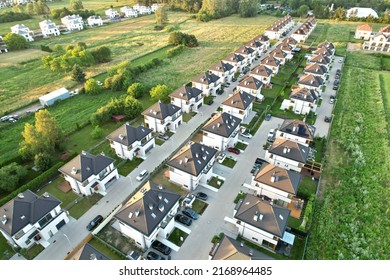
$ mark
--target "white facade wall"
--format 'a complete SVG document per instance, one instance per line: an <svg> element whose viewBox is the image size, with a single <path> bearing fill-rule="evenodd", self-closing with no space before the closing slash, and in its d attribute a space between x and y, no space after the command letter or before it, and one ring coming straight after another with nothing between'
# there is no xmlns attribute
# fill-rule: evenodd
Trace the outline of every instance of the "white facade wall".
<svg viewBox="0 0 390 280"><path fill-rule="evenodd" d="M263 84L267 85L271 83L271 75L270 77L255 75L257 74L250 74L250 76L251 76L262 82Z"/></svg>
<svg viewBox="0 0 390 280"><path fill-rule="evenodd" d="M316 104L300 100L294 99L295 100L285 99L282 104L280 108L282 110L289 110L292 106L292 111L296 114L301 114L301 115L310 113L312 110L312 112L316 112L317 106Z"/></svg>
<svg viewBox="0 0 390 280"><path fill-rule="evenodd" d="M110 141L110 145L112 149L114 149L117 156L123 159L126 159L131 160L135 157L144 157L146 154L146 152L152 145L154 148L155 144L155 140L152 136L152 134L150 134L145 137L146 138L148 142L143 146L141 145L141 141L137 141L133 143L132 147L128 147L118 142L114 141ZM138 148L139 148L139 150L135 156L134 151Z"/></svg>
<svg viewBox="0 0 390 280"><path fill-rule="evenodd" d="M239 86L237 86L237 89L252 95L256 98L259 99L263 99L264 97L261 93L261 88L260 88L257 90L245 87Z"/></svg>
<svg viewBox="0 0 390 280"><path fill-rule="evenodd" d="M244 110L243 110L225 105L222 105L222 108L223 112L226 112L234 116L239 118L243 121L247 118L252 110L253 106L253 103L252 103Z"/></svg>
<svg viewBox="0 0 390 280"><path fill-rule="evenodd" d="M265 240L272 244L276 245L278 242L278 240L274 240L274 235L255 227L249 224L247 224L242 221L241 220L241 224L235 224L238 229L238 233L244 238L256 244L261 245L263 244L263 240Z"/></svg>
<svg viewBox="0 0 390 280"><path fill-rule="evenodd" d="M278 166L287 170L293 170L299 172L301 172L303 166L304 165L300 163L290 159L286 158L273 154L272 154L267 150L266 152L265 159L267 162L276 166Z"/></svg>
<svg viewBox="0 0 390 280"><path fill-rule="evenodd" d="M199 108L203 105L204 98L201 95L197 102L195 98L192 98L188 101L178 98L171 97L171 104L173 104L181 108L182 112L185 113L194 112L198 112Z"/></svg>
<svg viewBox="0 0 390 280"><path fill-rule="evenodd" d="M97 19L93 18L92 20L92 18L88 18L88 20L87 21L89 26L95 26L93 25L102 26L103 24L103 22L101 18L100 17Z"/></svg>
<svg viewBox="0 0 390 280"><path fill-rule="evenodd" d="M298 84L302 87L309 89L315 90L317 92L321 92L321 86L319 87L312 86L304 84L302 84L298 82Z"/></svg>
<svg viewBox="0 0 390 280"><path fill-rule="evenodd" d="M216 83L218 84L212 83L209 85L198 83L195 82L194 85L194 87L199 88L197 89L202 90L204 96L209 96L215 94L221 87L221 83L219 82Z"/></svg>
<svg viewBox="0 0 390 280"><path fill-rule="evenodd" d="M372 32L371 31L357 30L356 29L355 35L355 39L360 39L369 40Z"/></svg>
<svg viewBox="0 0 390 280"><path fill-rule="evenodd" d="M284 191L280 190L268 185L255 181L253 176L251 185L254 190L256 191L256 195L264 195L272 199L279 199L289 203L291 202L291 198L292 196L288 193Z"/></svg>
<svg viewBox="0 0 390 280"><path fill-rule="evenodd" d="M267 30L266 32L265 30L265 36L266 36L271 40L276 40L280 38L281 34L279 31L278 31Z"/></svg>
<svg viewBox="0 0 390 280"><path fill-rule="evenodd" d="M60 34L59 29L56 27L49 28L47 24L42 23L41 25L41 23L39 24L43 35L46 36L52 35L57 36L61 35Z"/></svg>
<svg viewBox="0 0 390 280"><path fill-rule="evenodd" d="M238 135L239 125L236 129L232 134L232 135L236 134L235 135L234 137L228 137L228 138L209 132L204 131L203 134L202 143L207 146L212 147L220 151L223 151L229 147L234 147L237 143L238 139Z"/></svg>
<svg viewBox="0 0 390 280"><path fill-rule="evenodd" d="M291 134L284 132L280 132L282 131L278 130L277 129L275 138L280 138L293 141L301 144L307 147L309 146L310 140L306 139L306 138Z"/></svg>
<svg viewBox="0 0 390 280"><path fill-rule="evenodd" d="M117 221L119 228L121 232L122 233L135 241L136 245L145 250L148 248L145 241L145 236L140 232L133 228L128 226L124 223L120 221Z"/></svg>
<svg viewBox="0 0 390 280"><path fill-rule="evenodd" d="M290 36L297 41L299 43L305 42L308 36L307 35L299 34L295 34L295 33Z"/></svg>

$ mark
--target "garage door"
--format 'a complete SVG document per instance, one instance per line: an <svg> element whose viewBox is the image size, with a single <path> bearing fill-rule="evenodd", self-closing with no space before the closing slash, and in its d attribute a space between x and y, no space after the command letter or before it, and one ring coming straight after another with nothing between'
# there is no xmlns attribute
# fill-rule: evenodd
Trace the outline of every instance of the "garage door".
<svg viewBox="0 0 390 280"><path fill-rule="evenodd" d="M203 103L200 103L197 107L198 110L201 106L202 108Z"/></svg>
<svg viewBox="0 0 390 280"><path fill-rule="evenodd" d="M58 230L63 226L65 225L65 220L61 220L56 226L56 227Z"/></svg>

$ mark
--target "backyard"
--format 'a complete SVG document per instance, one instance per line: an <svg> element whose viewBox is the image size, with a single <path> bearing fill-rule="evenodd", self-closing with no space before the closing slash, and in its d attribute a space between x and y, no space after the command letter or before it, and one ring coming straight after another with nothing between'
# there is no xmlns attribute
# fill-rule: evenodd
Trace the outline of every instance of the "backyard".
<svg viewBox="0 0 390 280"><path fill-rule="evenodd" d="M224 180L218 178L214 176L213 176L208 183L208 185L212 186L217 189L219 189L221 186L222 188L222 186L224 182Z"/></svg>
<svg viewBox="0 0 390 280"><path fill-rule="evenodd" d="M109 248L110 247L106 245L101 242L95 238L88 242L90 244L106 256L112 260L123 260L124 258L123 256L118 253L114 250Z"/></svg>
<svg viewBox="0 0 390 280"><path fill-rule="evenodd" d="M169 235L168 240L169 241L180 247L185 241L186 237L187 239L188 234L178 228L175 227L171 234Z"/></svg>
<svg viewBox="0 0 390 280"><path fill-rule="evenodd" d="M84 197L82 199L78 199L76 203L68 209L69 211L70 216L75 217L73 218L78 219L83 215L103 197L103 196L97 193L94 193L94 194L90 196Z"/></svg>
<svg viewBox="0 0 390 280"><path fill-rule="evenodd" d="M197 199L196 198L192 205L192 209L201 215L202 215L204 211L205 211L208 206L209 205L201 200Z"/></svg>
<svg viewBox="0 0 390 280"><path fill-rule="evenodd" d="M186 196L188 192L182 188L180 186L170 182L168 178L164 175L168 172L168 168L164 168L156 174L152 177L151 176L150 181L163 185L165 188L170 190L181 195L182 197Z"/></svg>
<svg viewBox="0 0 390 280"><path fill-rule="evenodd" d="M222 163L222 165L223 165L230 168L234 168L235 165L237 161L230 157L226 157Z"/></svg>

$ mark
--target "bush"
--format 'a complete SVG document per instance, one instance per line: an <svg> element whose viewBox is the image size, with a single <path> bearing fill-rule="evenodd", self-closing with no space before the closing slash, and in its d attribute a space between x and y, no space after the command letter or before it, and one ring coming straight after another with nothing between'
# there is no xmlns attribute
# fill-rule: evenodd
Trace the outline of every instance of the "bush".
<svg viewBox="0 0 390 280"><path fill-rule="evenodd" d="M91 53L94 58L96 62L100 63L109 62L111 59L111 50L107 47L103 46L91 51Z"/></svg>
<svg viewBox="0 0 390 280"><path fill-rule="evenodd" d="M45 45L42 45L40 46L42 51L49 52L50 53L54 51L50 48L50 47Z"/></svg>
<svg viewBox="0 0 390 280"><path fill-rule="evenodd" d="M174 32L170 34L168 41L168 43L175 46L180 45L184 45L188 47L195 47L199 45L197 40L195 36L193 35L188 34L180 32Z"/></svg>
<svg viewBox="0 0 390 280"><path fill-rule="evenodd" d="M27 171L25 167L18 164L14 162L11 163L0 168L0 190L3 191L8 192L14 190L14 189L27 174Z"/></svg>
<svg viewBox="0 0 390 280"><path fill-rule="evenodd" d="M97 124L97 127L96 125L91 133L91 137L94 139L98 139L102 137L103 135L103 129L99 126Z"/></svg>
<svg viewBox="0 0 390 280"><path fill-rule="evenodd" d="M127 90L127 94L131 96L136 99L138 99L142 97L142 96L145 92L145 87L140 83L133 83L133 84L129 86Z"/></svg>
<svg viewBox="0 0 390 280"><path fill-rule="evenodd" d="M102 86L98 85L95 79L90 78L85 82L84 89L86 94L94 95L95 94L99 94L102 90Z"/></svg>
<svg viewBox="0 0 390 280"><path fill-rule="evenodd" d="M183 45L179 45L171 49L167 50L167 54L169 58L171 58L180 54L184 51L185 46Z"/></svg>
<svg viewBox="0 0 390 280"><path fill-rule="evenodd" d="M51 157L48 153L39 153L34 156L34 164L38 169L40 172L45 171L50 168L52 162Z"/></svg>
<svg viewBox="0 0 390 280"><path fill-rule="evenodd" d="M0 14L0 23L4 23L8 22L19 21L30 19L32 18L29 14L10 11L2 14Z"/></svg>
<svg viewBox="0 0 390 280"><path fill-rule="evenodd" d="M17 34L11 33L9 33L3 37L3 40L10 50L18 50L27 48L29 46L29 42L27 42L25 38Z"/></svg>

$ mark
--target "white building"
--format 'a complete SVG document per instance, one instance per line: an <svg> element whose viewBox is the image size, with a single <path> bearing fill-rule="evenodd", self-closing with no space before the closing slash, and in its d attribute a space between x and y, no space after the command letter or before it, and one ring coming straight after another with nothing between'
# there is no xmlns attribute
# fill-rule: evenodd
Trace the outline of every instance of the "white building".
<svg viewBox="0 0 390 280"><path fill-rule="evenodd" d="M261 89L263 85L263 83L259 80L252 76L248 76L241 80L237 86L237 89L241 91L245 92L252 95L257 99L255 100L262 100L265 98L264 97L261 93Z"/></svg>
<svg viewBox="0 0 390 280"><path fill-rule="evenodd" d="M248 93L244 92L236 91L225 100L222 104L222 111L234 116L242 120L243 123L248 123L247 121L248 117L252 111L253 106L253 102L255 98L254 96Z"/></svg>
<svg viewBox="0 0 390 280"><path fill-rule="evenodd" d="M164 104L159 101L144 111L142 114L144 117L145 126L152 129L154 132L163 133L169 130L170 131L175 132L178 126L182 124L182 113L181 108L173 104Z"/></svg>
<svg viewBox="0 0 390 280"><path fill-rule="evenodd" d="M41 22L40 21L39 25L42 32L43 36L48 36L52 35L56 36L60 35L59 29L56 25L55 23L50 20L45 20Z"/></svg>
<svg viewBox="0 0 390 280"><path fill-rule="evenodd" d="M83 30L84 26L83 20L81 16L73 14L74 15L68 15L62 18L61 19L62 24L64 24L69 31L78 30Z"/></svg>
<svg viewBox="0 0 390 280"><path fill-rule="evenodd" d="M293 55L291 53L289 54L277 48L275 49L268 54L280 61L280 65L284 65L286 62L287 61L292 59L293 57Z"/></svg>
<svg viewBox="0 0 390 280"><path fill-rule="evenodd" d="M262 54L265 50L265 45L259 41L253 39L245 45L255 50L255 56L261 56Z"/></svg>
<svg viewBox="0 0 390 280"><path fill-rule="evenodd" d="M325 80L327 76L328 72L328 69L323 65L316 63L309 63L311 64L307 64L304 69L304 74L310 75L309 74L319 77L323 80Z"/></svg>
<svg viewBox="0 0 390 280"><path fill-rule="evenodd" d="M93 26L101 26L103 25L103 21L100 16L97 16L96 15L88 17L87 21L88 25L92 27Z"/></svg>
<svg viewBox="0 0 390 280"><path fill-rule="evenodd" d="M114 166L114 159L108 157L102 154L96 156L82 150L82 153L61 167L59 170L64 176L65 180L67 180L74 192L82 195L89 196L96 192L99 193L104 194L114 180L118 179L119 175L117 170Z"/></svg>
<svg viewBox="0 0 390 280"><path fill-rule="evenodd" d="M193 79L192 83L194 84L192 85L202 91L204 96L209 96L215 94L220 90L221 86L221 81L222 79L218 76L210 72L206 72Z"/></svg>
<svg viewBox="0 0 390 280"><path fill-rule="evenodd" d="M119 17L119 15L118 11L112 8L109 9L105 11L105 15L110 19L113 19Z"/></svg>
<svg viewBox="0 0 390 280"><path fill-rule="evenodd" d="M290 210L273 204L253 195L247 194L244 199L238 202L234 210L234 218L239 235L255 244L273 249L275 249L278 242L283 242L287 240L286 234L289 235L286 231L286 229L290 215Z"/></svg>
<svg viewBox="0 0 390 280"><path fill-rule="evenodd" d="M371 37L369 41L365 41L363 45L363 50L385 52L389 53L390 51L390 35L386 35L385 33L380 32L375 35Z"/></svg>
<svg viewBox="0 0 390 280"><path fill-rule="evenodd" d="M323 92L322 91L322 88L321 88L324 83L324 80L321 78L315 75L311 74L304 74L297 82L299 86L309 89L317 91L319 93Z"/></svg>
<svg viewBox="0 0 390 280"><path fill-rule="evenodd" d="M137 4L133 6L133 9L137 11L140 15L150 14L152 13L152 9L149 7Z"/></svg>
<svg viewBox="0 0 390 280"><path fill-rule="evenodd" d="M233 147L237 144L239 131L242 120L239 118L229 114L225 112L221 114L217 114L210 119L203 127L202 130L203 134L202 143L207 146L212 147L220 151L223 151L229 147Z"/></svg>
<svg viewBox="0 0 390 280"><path fill-rule="evenodd" d="M300 183L302 178L301 174L294 171L284 169L267 163L263 163L259 171L252 179L251 185L254 190L256 195L261 196L265 196L271 199L276 200L282 200L288 204L292 202L292 198L294 198L297 194Z"/></svg>
<svg viewBox="0 0 390 280"><path fill-rule="evenodd" d="M171 100L171 104L173 104L177 106L181 109L183 113L196 112L198 112L199 108L203 105L204 97L203 99L202 91L197 88L193 87L184 86L179 88L175 91L170 94Z"/></svg>
<svg viewBox="0 0 390 280"><path fill-rule="evenodd" d="M136 245L143 250L147 250L155 240L162 239L166 239L168 235L172 232L175 226L175 222L174 217L178 211L180 195L166 189L161 185L149 181L132 197L125 203L115 216L116 220L112 226L117 229L123 234L134 240Z"/></svg>
<svg viewBox="0 0 390 280"><path fill-rule="evenodd" d="M235 72L234 66L232 64L223 62L222 60L214 65L209 69L211 73L212 73L220 77L222 83L229 82L231 82Z"/></svg>
<svg viewBox="0 0 390 280"><path fill-rule="evenodd" d="M279 70L280 64L279 60L278 60L271 56L268 56L262 59L260 65L263 65L272 70L272 76L273 76L277 75Z"/></svg>
<svg viewBox="0 0 390 280"><path fill-rule="evenodd" d="M36 244L40 244L45 248L51 244L47 241L56 234L62 226L70 221L66 213L61 207L62 202L49 193L45 193L41 196L38 196L29 190L24 191L26 192L21 193L16 197L2 206L0 210L0 231L10 244L22 248L28 248Z"/></svg>
<svg viewBox="0 0 390 280"><path fill-rule="evenodd" d="M282 45L288 45L293 49L295 49L296 48L298 43L295 39L291 37L288 37L284 39L283 40L281 44Z"/></svg>
<svg viewBox="0 0 390 280"><path fill-rule="evenodd" d="M275 165L288 170L293 170L298 172L302 172L301 171L307 161L309 152L309 147L293 141L284 139L277 138L267 151L266 150L265 160L271 164Z"/></svg>
<svg viewBox="0 0 390 280"><path fill-rule="evenodd" d="M246 66L250 66L253 62L256 57L256 51L252 47L246 46L242 46L233 53L240 55L241 55L246 58Z"/></svg>
<svg viewBox="0 0 390 280"><path fill-rule="evenodd" d="M26 39L26 41L30 42L34 41L33 37L32 37L34 33L35 32L31 31L30 30L28 27L23 24L18 24L11 27L11 32L15 34L19 35Z"/></svg>
<svg viewBox="0 0 390 280"><path fill-rule="evenodd" d="M70 97L71 97L69 91L65 88L61 88L52 92L40 97L39 98L40 103L44 106L50 106L54 104L55 102L66 99Z"/></svg>
<svg viewBox="0 0 390 280"><path fill-rule="evenodd" d="M322 54L315 54L310 57L307 62L308 64L315 63L316 63L323 66L327 68L327 71L330 68L331 60L329 57Z"/></svg>
<svg viewBox="0 0 390 280"><path fill-rule="evenodd" d="M151 149L155 147L155 140L152 135L152 131L150 128L146 128L142 126L134 127L127 123L126 123L110 134L107 137L110 143L111 148L114 150L117 156L123 159L133 160L134 157L137 157L145 159L147 154Z"/></svg>
<svg viewBox="0 0 390 280"><path fill-rule="evenodd" d="M282 110L292 110L296 114L304 115L313 112L315 113L317 109L317 94L315 90L301 87L296 88L291 90L290 99L284 99L280 108Z"/></svg>
<svg viewBox="0 0 390 280"><path fill-rule="evenodd" d="M234 72L242 72L244 67L247 65L247 59L243 56L238 54L232 53L234 54L229 54L227 57L222 60L224 63L228 63L234 66Z"/></svg>
<svg viewBox="0 0 390 280"><path fill-rule="evenodd" d="M190 191L194 191L199 184L207 184L213 174L213 166L217 150L207 146L197 143L192 143L182 148L167 164L169 167L169 180L174 183L184 187Z"/></svg>
<svg viewBox="0 0 390 280"><path fill-rule="evenodd" d="M271 82L271 78L273 73L271 69L264 65L259 65L257 66L251 70L250 75L251 76L260 81L266 86L270 84Z"/></svg>
<svg viewBox="0 0 390 280"><path fill-rule="evenodd" d="M364 8L358 7L354 7L349 9L346 11L346 16L347 18L354 17L361 18L365 18L369 16L371 16L374 18L378 18L378 15L376 11L371 8Z"/></svg>
<svg viewBox="0 0 390 280"><path fill-rule="evenodd" d="M270 42L268 37L262 34L257 36L252 40L259 42L263 45L263 52L269 49L270 47Z"/></svg>
<svg viewBox="0 0 390 280"><path fill-rule="evenodd" d="M367 24L363 24L365 25L361 25L356 28L355 34L354 38L356 39L360 39L369 40L371 35L373 31L371 26Z"/></svg>
<svg viewBox="0 0 390 280"><path fill-rule="evenodd" d="M305 146L309 146L310 142L312 142L314 138L315 131L315 127L311 126L300 120L289 120L289 119L284 121L280 128L277 130L276 134L276 138L279 138L293 141L301 144Z"/></svg>
<svg viewBox="0 0 390 280"><path fill-rule="evenodd" d="M123 6L125 7L121 7L120 10L125 16L126 17L131 18L138 17L138 12L132 8L127 6Z"/></svg>

